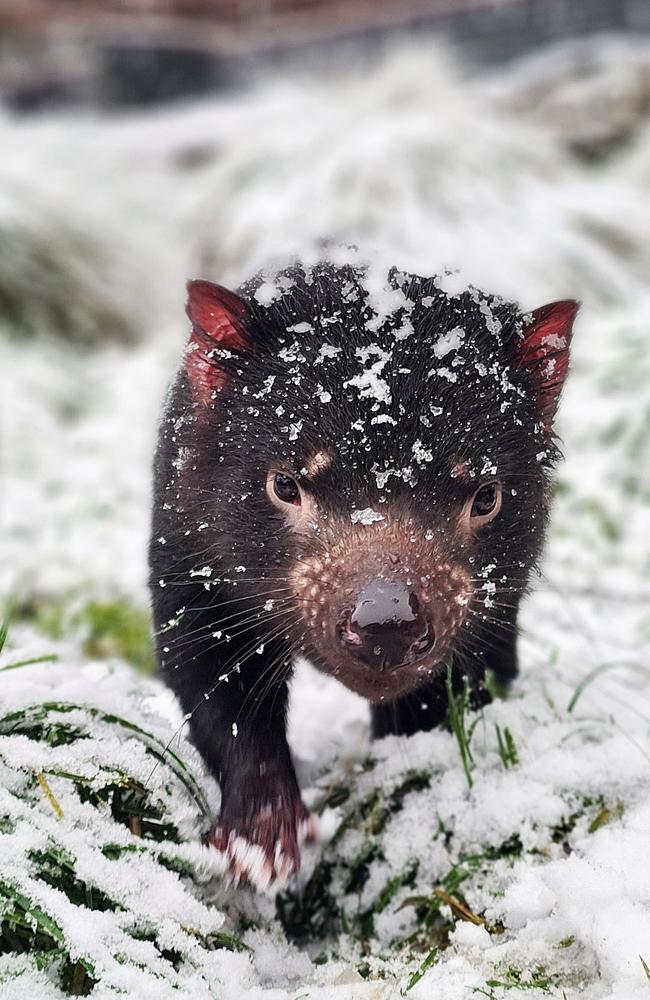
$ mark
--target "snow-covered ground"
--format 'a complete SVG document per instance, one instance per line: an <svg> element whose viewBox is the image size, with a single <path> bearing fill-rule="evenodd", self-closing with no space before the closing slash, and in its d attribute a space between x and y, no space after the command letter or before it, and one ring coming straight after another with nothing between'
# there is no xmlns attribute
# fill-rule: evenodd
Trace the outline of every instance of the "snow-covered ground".
<svg viewBox="0 0 650 1000"><path fill-rule="evenodd" d="M139 723L165 743L179 722L167 693L119 663L86 662L74 628L55 641L30 624L13 628L4 662L54 651L60 659L0 674L0 876L56 922L71 959L95 970L94 996L128 995L211 997L445 997L542 995L637 1000L650 990L650 885L645 858L650 837L650 287L650 129L647 117L650 60L641 46L611 41L580 57L591 69L577 74L567 53L552 53L490 79L468 76L437 49L401 48L370 72L320 80L274 80L248 94L126 119L0 120L0 251L2 459L2 590L23 608L122 598L144 608L150 458L159 403L184 341L183 282L191 274L234 284L260 263L333 237L376 247L400 266L428 274L459 266L465 279L533 307L562 296L581 298L571 375L558 420L566 450L544 570L523 614L522 675L510 700L487 707L472 734L473 786L469 789L454 737L445 732L380 743L368 752L364 703L304 665L298 670L289 727L308 801L329 798L322 825L335 839L309 850L300 890L285 897L280 921L273 901L222 894L213 859L194 843L202 822L197 797L166 763L150 776L150 744L80 708L53 717L92 733L93 739L50 740L39 727L17 732L6 715L48 701L88 705ZM101 775L124 773L145 784L178 838L148 842L79 796L63 774L75 769L98 789ZM34 854L56 843L74 857L77 878L127 908L98 910L74 904L34 875ZM10 952L0 956L2 996L61 997L59 973L46 962ZM214 809L217 791L187 743L177 749ZM238 936L250 950L214 950L205 940L219 932ZM104 852L108 843L148 845L136 863L129 851ZM500 754L496 735L509 733L514 751ZM180 858L194 874L179 882Z"/></svg>

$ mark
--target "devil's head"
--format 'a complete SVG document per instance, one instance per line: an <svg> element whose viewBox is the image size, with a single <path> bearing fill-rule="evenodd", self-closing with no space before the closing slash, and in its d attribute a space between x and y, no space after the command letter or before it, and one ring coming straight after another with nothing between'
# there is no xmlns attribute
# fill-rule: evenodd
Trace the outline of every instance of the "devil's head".
<svg viewBox="0 0 650 1000"><path fill-rule="evenodd" d="M501 620L503 609L520 595L541 548L549 496L549 472L558 455L551 425L568 365L568 348L577 303L563 300L524 315L518 307L472 289L449 296L439 280L391 271L388 275L354 264L337 265L326 261L308 269L297 265L250 281L236 295L206 281L190 281L188 311L193 327L183 375L188 412L174 423L179 456L171 494L185 511L194 559L191 574L221 581L257 609L265 636L288 635L316 664L371 700L396 697L423 683L440 664L472 647L480 625Z"/></svg>

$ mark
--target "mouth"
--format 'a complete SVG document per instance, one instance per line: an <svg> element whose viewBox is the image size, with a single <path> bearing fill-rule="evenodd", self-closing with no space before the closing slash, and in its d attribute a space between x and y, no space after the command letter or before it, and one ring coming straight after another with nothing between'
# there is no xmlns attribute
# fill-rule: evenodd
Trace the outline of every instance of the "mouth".
<svg viewBox="0 0 650 1000"><path fill-rule="evenodd" d="M425 684L437 675L449 657L448 651L431 646L426 654L415 658L411 662L382 669L368 665L358 658L347 654L343 649L334 656L331 649L315 648L310 642L303 645L303 653L320 671L333 677L351 691L372 703L388 702L405 696Z"/></svg>

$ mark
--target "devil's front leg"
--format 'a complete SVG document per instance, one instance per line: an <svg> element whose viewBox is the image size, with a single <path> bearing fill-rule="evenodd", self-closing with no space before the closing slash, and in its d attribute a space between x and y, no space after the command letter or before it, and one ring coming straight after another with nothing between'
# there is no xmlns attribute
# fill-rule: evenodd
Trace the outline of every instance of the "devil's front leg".
<svg viewBox="0 0 650 1000"><path fill-rule="evenodd" d="M302 801L286 736L287 681L276 681L264 697L256 701L250 691L266 665L257 663L256 677L235 674L225 681L194 711L190 723L191 738L215 774L220 784L222 797L220 816L210 836L213 846L226 855L230 873L234 881L248 881L260 887L283 881L300 868L300 840L309 832L309 814Z"/></svg>
<svg viewBox="0 0 650 1000"><path fill-rule="evenodd" d="M198 616L188 617L166 636L161 658L163 675L178 697L189 720L190 738L221 785L221 811L209 838L211 844L226 856L231 879L236 882L250 882L261 888L283 881L300 868L300 841L312 831L310 817L301 797L286 736L289 666L283 665L283 650L266 643L263 652L250 654L250 642L238 650L236 640L201 652L201 640L194 637L207 634Z"/></svg>
<svg viewBox="0 0 650 1000"><path fill-rule="evenodd" d="M228 689L204 704L194 717L191 727L192 739L207 758L213 760L222 795L220 816L210 836L211 845L226 855L231 876L235 882L248 881L263 889L272 883L282 883L300 868L300 843L311 831L309 813L302 801L286 736L287 682L278 680L260 701L247 704L251 685L238 676L228 683ZM224 735L216 740L216 732Z"/></svg>

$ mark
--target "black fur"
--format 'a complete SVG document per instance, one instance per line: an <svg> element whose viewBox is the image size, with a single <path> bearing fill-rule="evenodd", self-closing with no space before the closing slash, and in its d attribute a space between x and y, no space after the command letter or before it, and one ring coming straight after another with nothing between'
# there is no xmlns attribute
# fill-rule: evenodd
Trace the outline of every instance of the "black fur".
<svg viewBox="0 0 650 1000"><path fill-rule="evenodd" d="M241 287L239 294L249 308L249 347L238 351L215 350L211 360L222 383L208 407L196 402L184 367L168 395L155 462L153 524L150 552L152 600L161 672L189 715L191 737L222 785L221 830L234 830L262 843L253 818L270 802L280 817L274 832L305 817L286 739L287 688L293 655L302 647L320 667L328 665L288 591L287 576L296 562L327 543L291 533L264 493L265 476L271 466L292 470L297 477L310 456L323 446L333 449L333 463L317 477L312 488L324 523L383 502L435 536L450 558L467 568L476 584L477 609L455 643L453 661L456 679L468 672L478 684L487 666L507 682L517 673L516 626L518 604L540 552L547 515L548 475L557 457L556 443L539 420L534 372L520 361L524 317L518 307L470 289L456 296L445 294L438 280L390 272L394 298L389 313L377 318L363 267L322 262L310 269L295 265L270 279L277 296L269 301L269 278L262 275ZM375 735L429 728L444 719L446 704L440 677L433 677L421 688L388 705L372 708ZM503 510L470 544L456 535L456 511L487 470L495 470L503 486ZM378 375L389 387L390 400L364 393L363 369L388 356ZM441 335L462 329L462 346L437 357ZM456 460L468 462L470 482L449 475ZM391 475L380 485L382 471L411 470ZM359 348L387 353L370 353L363 365ZM298 851L290 835L288 853Z"/></svg>

